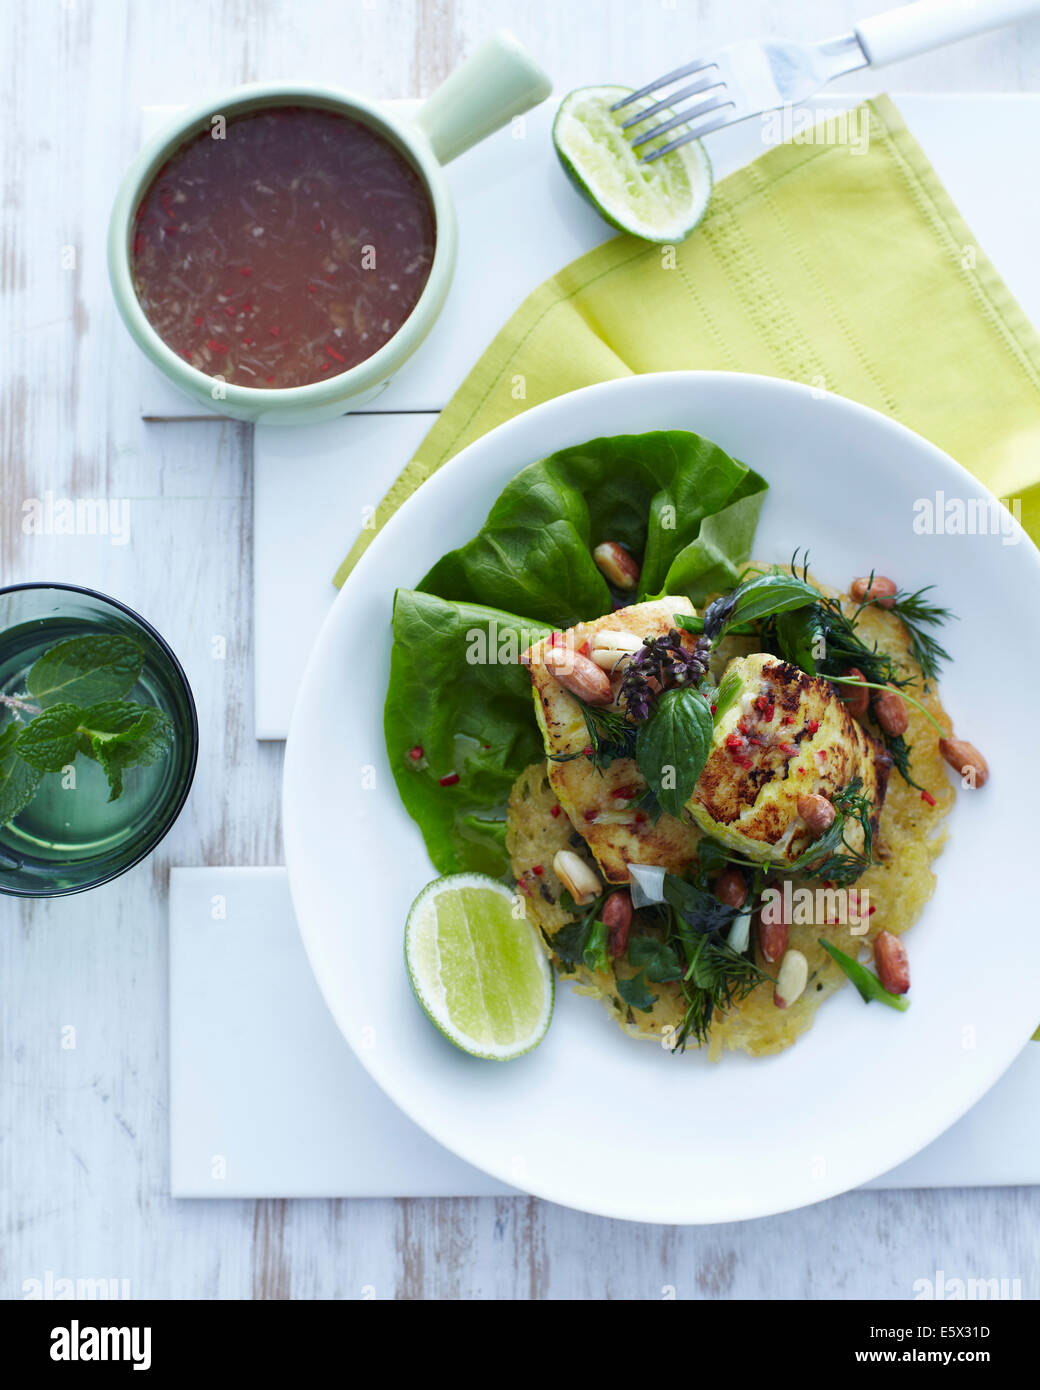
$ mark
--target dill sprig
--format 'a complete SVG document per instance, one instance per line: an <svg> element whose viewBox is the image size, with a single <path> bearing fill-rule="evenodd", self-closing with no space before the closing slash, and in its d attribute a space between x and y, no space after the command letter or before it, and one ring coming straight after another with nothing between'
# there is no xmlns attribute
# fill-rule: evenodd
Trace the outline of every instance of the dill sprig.
<svg viewBox="0 0 1040 1390"><path fill-rule="evenodd" d="M682 979L682 990L686 1005L683 1020L675 1035L673 1050L683 1051L691 1039L699 1046L706 1042L716 1015L725 1013L750 995L754 989L770 979L755 963L750 955L738 952L716 933L697 935L688 948L688 967Z"/></svg>
<svg viewBox="0 0 1040 1390"><path fill-rule="evenodd" d="M872 865L874 838L873 817L876 811L873 801L861 793L862 779L855 778L831 800L837 813L828 833L807 850L804 857L812 855L811 874L841 885L851 883ZM850 823L858 823L862 831L863 845L861 850L856 850L849 842L847 835ZM824 843L837 825L838 835L828 843ZM815 858L822 849L824 856L820 859Z"/></svg>
<svg viewBox="0 0 1040 1390"><path fill-rule="evenodd" d="M551 761L564 762L583 757L590 757L597 772L602 773L615 759L634 759L637 730L623 712L617 709L592 706L578 699L586 727L589 741L587 747L578 752L548 755Z"/></svg>
<svg viewBox="0 0 1040 1390"><path fill-rule="evenodd" d="M956 615L949 609L926 601L925 597L935 586L930 585L911 593L900 591L896 594L892 610L900 618L910 638L912 657L921 669L926 687L928 682L937 678L943 662L950 661L950 654L927 629L938 627L950 620L956 620Z"/></svg>

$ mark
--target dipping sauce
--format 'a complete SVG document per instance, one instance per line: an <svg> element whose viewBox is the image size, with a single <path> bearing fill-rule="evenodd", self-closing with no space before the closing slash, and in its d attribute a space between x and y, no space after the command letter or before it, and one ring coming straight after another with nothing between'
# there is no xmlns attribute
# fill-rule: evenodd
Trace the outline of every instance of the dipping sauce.
<svg viewBox="0 0 1040 1390"><path fill-rule="evenodd" d="M273 389L314 383L342 373L371 356L393 336L415 307L429 276L435 244L434 212L420 175L382 135L345 115L309 107L270 107L227 120L222 140L205 131L177 151L157 174L138 209L130 257L135 286L144 313L163 340L192 366L236 385Z"/></svg>

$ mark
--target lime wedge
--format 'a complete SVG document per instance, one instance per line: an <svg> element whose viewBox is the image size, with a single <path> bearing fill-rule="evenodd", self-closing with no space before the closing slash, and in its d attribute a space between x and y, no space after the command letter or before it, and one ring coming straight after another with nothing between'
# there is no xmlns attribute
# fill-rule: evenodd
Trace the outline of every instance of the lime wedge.
<svg viewBox="0 0 1040 1390"><path fill-rule="evenodd" d="M625 232L658 243L678 243L687 237L703 218L712 192L712 168L701 141L693 141L649 164L639 162L646 149L659 148L682 132L676 128L637 150L632 149L633 129L622 131L621 122L653 103L648 96L615 113L610 111L611 104L630 94L631 89L619 86L577 88L562 101L554 121L552 141L566 173L607 222ZM654 124L668 120L671 114L666 108L651 118Z"/></svg>
<svg viewBox="0 0 1040 1390"><path fill-rule="evenodd" d="M464 873L437 879L422 891L411 907L406 924L405 955L413 990L425 1013L449 1040L472 1056L508 1061L534 1048L545 1037L554 1007L554 973L537 931L522 914L522 900L501 882L480 874Z"/></svg>

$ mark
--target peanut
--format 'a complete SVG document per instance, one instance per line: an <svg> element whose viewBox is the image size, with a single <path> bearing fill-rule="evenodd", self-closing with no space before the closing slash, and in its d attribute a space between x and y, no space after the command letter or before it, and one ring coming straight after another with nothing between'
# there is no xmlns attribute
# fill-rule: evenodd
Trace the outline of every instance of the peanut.
<svg viewBox="0 0 1040 1390"><path fill-rule="evenodd" d="M798 814L805 822L814 839L825 833L833 823L836 813L833 804L822 794L814 793L799 797L797 805Z"/></svg>
<svg viewBox="0 0 1040 1390"><path fill-rule="evenodd" d="M711 890L717 899L727 906L738 909L742 908L746 902L748 890L745 878L739 869L730 867L721 871L715 879Z"/></svg>
<svg viewBox="0 0 1040 1390"><path fill-rule="evenodd" d="M858 603L874 600L882 608L889 609L894 608L897 585L889 578L875 574L872 579L868 576L854 579L850 586L850 597Z"/></svg>
<svg viewBox="0 0 1040 1390"><path fill-rule="evenodd" d="M616 588L627 591L636 589L640 575L640 566L631 554L616 541L608 541L596 546L593 552L594 562L608 582Z"/></svg>
<svg viewBox="0 0 1040 1390"><path fill-rule="evenodd" d="M601 916L604 923L608 927L607 954L612 958L618 958L626 954L633 915L633 910L629 891L622 889L611 894L604 903Z"/></svg>
<svg viewBox="0 0 1040 1390"><path fill-rule="evenodd" d="M572 897L576 905L585 906L594 900L602 890L602 882L593 869L578 855L570 850L559 850L553 858L553 869L565 889Z"/></svg>
<svg viewBox="0 0 1040 1390"><path fill-rule="evenodd" d="M910 984L909 968L906 950L900 939L890 932L882 930L874 941L874 957L879 979L883 987L893 994L902 995L908 991Z"/></svg>
<svg viewBox="0 0 1040 1390"><path fill-rule="evenodd" d="M885 733L891 736L900 736L907 730L909 719L906 703L892 687L874 693L874 715L879 725Z"/></svg>
<svg viewBox="0 0 1040 1390"><path fill-rule="evenodd" d="M550 646L545 648L543 662L546 669L564 688L587 704L602 705L611 703L613 696L610 681L604 672L589 658L565 646Z"/></svg>
<svg viewBox="0 0 1040 1390"><path fill-rule="evenodd" d="M760 911L758 925L758 939L760 952L764 960L771 964L781 959L787 949L789 934L789 923L782 892L779 901L767 903ZM783 885L773 884L779 891Z"/></svg>
<svg viewBox="0 0 1040 1390"><path fill-rule="evenodd" d="M857 691L846 684L842 684L839 689L843 701L851 716L861 721L869 709L870 691L866 688ZM863 681L864 677L860 668L852 667L845 672L846 679Z"/></svg>
<svg viewBox="0 0 1040 1390"><path fill-rule="evenodd" d="M969 787L980 788L985 784L989 776L988 764L982 754L969 742L951 737L940 740L939 751L946 762L965 779Z"/></svg>
<svg viewBox="0 0 1040 1390"><path fill-rule="evenodd" d="M612 673L622 661L641 649L644 644L641 638L630 632L619 630L601 630L592 637L591 660L602 669Z"/></svg>
<svg viewBox="0 0 1040 1390"><path fill-rule="evenodd" d="M806 956L800 951L791 948L784 953L776 979L773 998L776 1008L785 1009L795 1002L804 991L808 981L808 962Z"/></svg>

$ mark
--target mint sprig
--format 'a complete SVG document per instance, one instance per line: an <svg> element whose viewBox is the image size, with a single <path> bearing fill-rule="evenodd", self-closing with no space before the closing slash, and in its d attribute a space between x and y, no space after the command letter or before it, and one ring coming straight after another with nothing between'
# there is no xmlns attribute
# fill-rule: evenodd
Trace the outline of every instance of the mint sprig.
<svg viewBox="0 0 1040 1390"><path fill-rule="evenodd" d="M11 721L0 732L0 824L5 824L21 812L32 800L42 775L39 771L24 761L14 749L20 726Z"/></svg>
<svg viewBox="0 0 1040 1390"><path fill-rule="evenodd" d="M0 732L0 825L8 822L30 803L44 774L62 771L80 753L97 761L108 779L110 802L123 794L123 773L131 767L155 763L173 744L174 721L161 709L120 698L131 689L142 671L144 655L137 643L118 635L101 634L62 641L39 658L26 677L27 695L0 697L0 703L10 708L15 716ZM25 724L18 722L26 715L34 716Z"/></svg>
<svg viewBox="0 0 1040 1390"><path fill-rule="evenodd" d="M103 701L117 700L126 695L139 678L143 665L144 653L138 644L120 634L100 634L64 640L42 655L34 664L27 676L27 691L42 708L67 703L87 707Z"/></svg>

